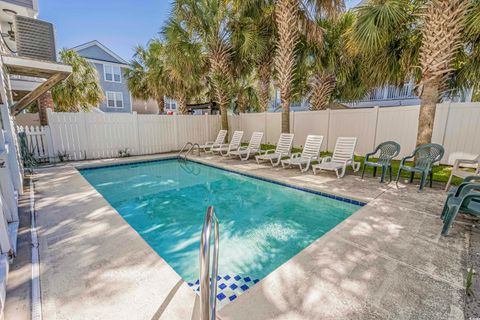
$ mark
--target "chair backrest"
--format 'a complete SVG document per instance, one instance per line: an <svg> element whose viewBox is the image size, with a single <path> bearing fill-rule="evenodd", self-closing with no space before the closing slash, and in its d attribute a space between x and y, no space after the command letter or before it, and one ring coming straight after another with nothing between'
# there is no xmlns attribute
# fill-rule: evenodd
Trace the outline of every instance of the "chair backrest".
<svg viewBox="0 0 480 320"><path fill-rule="evenodd" d="M332 159L333 162L344 162L349 160L353 160L354 156L355 146L356 148L357 138L355 137L338 137L336 141L336 143Z"/></svg>
<svg viewBox="0 0 480 320"><path fill-rule="evenodd" d="M442 145L431 143L433 144L424 144L417 147L414 152L415 160L415 167L419 168L424 169L430 168L434 163L440 161L444 154L444 149Z"/></svg>
<svg viewBox="0 0 480 320"><path fill-rule="evenodd" d="M292 144L293 142L294 134L292 134L282 133L279 138L276 148L275 153L289 154L291 150Z"/></svg>
<svg viewBox="0 0 480 320"><path fill-rule="evenodd" d="M254 150L259 150L261 145L261 143L263 136L263 132L253 132L253 133L250 140L248 148Z"/></svg>
<svg viewBox="0 0 480 320"><path fill-rule="evenodd" d="M319 135L308 135L303 149L302 152L302 157L318 157L320 153L321 146L323 141L323 136Z"/></svg>
<svg viewBox="0 0 480 320"><path fill-rule="evenodd" d="M220 130L216 138L215 143L216 145L223 144L223 143L225 140L227 134L227 130Z"/></svg>
<svg viewBox="0 0 480 320"><path fill-rule="evenodd" d="M232 148L237 148L240 146L242 137L243 137L243 131L235 131L233 134L232 138L230 142L229 146L230 150Z"/></svg>
<svg viewBox="0 0 480 320"><path fill-rule="evenodd" d="M378 145L376 151L380 151L380 154L378 158L378 162L381 163L390 163L390 161L394 158L399 155L401 148L401 147L397 142L391 141L387 141Z"/></svg>

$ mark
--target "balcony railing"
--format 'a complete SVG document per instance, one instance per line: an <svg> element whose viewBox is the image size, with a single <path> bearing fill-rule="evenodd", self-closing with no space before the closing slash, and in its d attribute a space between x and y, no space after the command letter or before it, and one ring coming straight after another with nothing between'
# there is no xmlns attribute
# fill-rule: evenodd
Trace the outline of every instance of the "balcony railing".
<svg viewBox="0 0 480 320"><path fill-rule="evenodd" d="M414 92L414 83L407 83L400 87L394 86L388 86L377 88L373 90L363 99L357 102L377 101L409 99L414 99L418 98Z"/></svg>

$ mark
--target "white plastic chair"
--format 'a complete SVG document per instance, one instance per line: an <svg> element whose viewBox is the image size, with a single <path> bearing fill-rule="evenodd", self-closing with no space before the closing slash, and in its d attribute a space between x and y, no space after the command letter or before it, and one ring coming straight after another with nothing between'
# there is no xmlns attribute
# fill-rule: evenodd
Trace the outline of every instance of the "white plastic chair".
<svg viewBox="0 0 480 320"><path fill-rule="evenodd" d="M479 175L480 175L480 155L473 159L459 159L455 160L450 177L447 183L445 190L447 192L450 187L451 183L454 176L464 179L468 176ZM474 172L462 170L462 168L467 167L464 165L468 165L469 168L473 167L475 170Z"/></svg>
<svg viewBox="0 0 480 320"><path fill-rule="evenodd" d="M294 134L290 134L282 133L280 137L275 150L267 150L262 154L255 157L258 164L262 161L270 161L273 167L279 165L282 158L290 156L291 152L292 143L293 143Z"/></svg>
<svg viewBox="0 0 480 320"><path fill-rule="evenodd" d="M200 149L207 153L213 152L210 150L215 147L216 148L224 146L226 146L224 143L227 134L227 130L220 130L217 136L215 141L208 141L204 143L206 144L200 145Z"/></svg>
<svg viewBox="0 0 480 320"><path fill-rule="evenodd" d="M234 157L238 156L242 161L244 161L248 160L251 155L254 155L260 152L261 147L261 143L263 136L263 132L253 132L248 146L244 147L241 147L238 149L229 153L230 156Z"/></svg>
<svg viewBox="0 0 480 320"><path fill-rule="evenodd" d="M290 159L286 159L281 161L283 168L294 166L299 166L301 172L306 172L310 167L311 162L316 160L320 162L320 151L323 140L323 136L319 135L308 135L303 149L301 153L295 153L291 155ZM305 165L305 168L302 166Z"/></svg>
<svg viewBox="0 0 480 320"><path fill-rule="evenodd" d="M323 158L321 164L313 165L312 167L315 175L318 171L324 170L335 171L337 178L342 178L345 174L347 166L351 165L354 171L357 172L360 168L360 162L354 162L354 154L357 141L357 137L339 137L337 139L333 155L332 157Z"/></svg>
<svg viewBox="0 0 480 320"><path fill-rule="evenodd" d="M216 147L211 149L213 153L217 153L216 152L220 153L220 155L225 156L229 156L230 152L231 152L238 149L239 148L241 144L241 140L243 136L243 131L235 131L229 144L227 145L223 145L219 147Z"/></svg>

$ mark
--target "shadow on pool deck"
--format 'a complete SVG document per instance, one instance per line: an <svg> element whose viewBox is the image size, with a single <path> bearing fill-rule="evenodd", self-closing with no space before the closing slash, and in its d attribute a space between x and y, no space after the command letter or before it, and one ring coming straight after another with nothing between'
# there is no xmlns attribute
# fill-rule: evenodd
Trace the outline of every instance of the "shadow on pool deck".
<svg viewBox="0 0 480 320"><path fill-rule="evenodd" d="M233 302L228 304L219 311L220 319L382 319L386 318L419 319L463 319L464 275L464 263L469 235L462 224L456 224L448 238L440 237L441 221L438 216L446 194L436 188L419 193L414 186L401 186L398 190L393 185L379 184L377 179L368 178L363 181L356 175L350 174L338 181L333 174L323 173L315 176L311 173L302 174L296 169L283 169L209 156L201 156L199 161L312 189L370 201L364 207L273 272ZM198 298L179 277L71 166L61 166L56 168L40 169L36 183L41 263L42 299L45 319L191 319L198 314Z"/></svg>

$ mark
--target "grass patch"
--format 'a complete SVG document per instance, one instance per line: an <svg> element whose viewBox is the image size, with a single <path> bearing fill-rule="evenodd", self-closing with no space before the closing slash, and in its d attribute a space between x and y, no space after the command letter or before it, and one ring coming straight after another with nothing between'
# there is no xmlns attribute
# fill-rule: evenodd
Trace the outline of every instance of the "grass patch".
<svg viewBox="0 0 480 320"><path fill-rule="evenodd" d="M433 168L433 181L441 183L446 183L449 179L452 167L447 165L435 165ZM393 160L392 163L392 173L393 179L397 179L396 178L400 164L400 160ZM464 180L455 176L452 181L452 185L458 185ZM267 145L265 144L261 146L262 150L266 150L275 149L276 145ZM373 168L368 166L365 172L365 176L372 176L373 172ZM361 162L363 166L364 156L355 156L355 161ZM331 156L333 154L330 152L321 152L321 157ZM410 172L402 172L401 177L409 178ZM300 148L292 148L292 153L300 152L303 150ZM377 169L377 176L381 173L381 169ZM377 160L371 157L370 161L374 162ZM352 172L351 167L347 168L348 172ZM407 162L408 166L412 164L412 162ZM475 170L472 169L472 175ZM386 179L388 180L388 176Z"/></svg>

